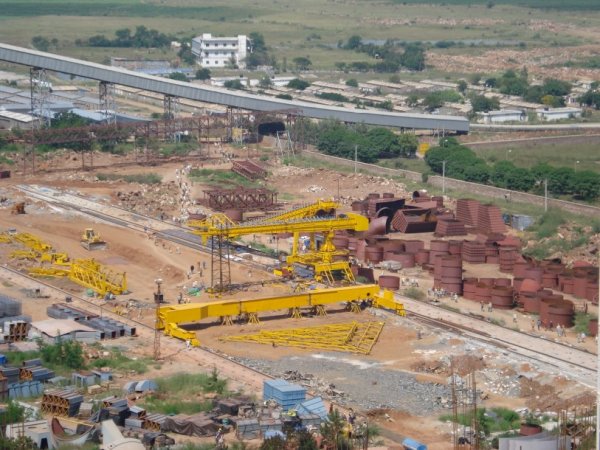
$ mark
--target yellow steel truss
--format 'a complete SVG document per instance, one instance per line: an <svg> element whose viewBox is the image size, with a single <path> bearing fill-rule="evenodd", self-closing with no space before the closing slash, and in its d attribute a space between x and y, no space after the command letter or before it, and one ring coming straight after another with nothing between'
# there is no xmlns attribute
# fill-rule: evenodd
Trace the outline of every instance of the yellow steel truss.
<svg viewBox="0 0 600 450"><path fill-rule="evenodd" d="M13 237L8 234L4 233L0 233L0 243L9 243L13 241Z"/></svg>
<svg viewBox="0 0 600 450"><path fill-rule="evenodd" d="M71 263L71 269L69 273L69 278L73 281L81 285L92 289L101 296L105 296L108 293L119 295L127 291L126 273L114 273L92 259L77 259Z"/></svg>
<svg viewBox="0 0 600 450"><path fill-rule="evenodd" d="M270 331L261 331L255 334L238 335L221 338L222 341L231 342L252 342L261 344L278 345L283 346L346 352L368 355L377 341L383 329L384 322L352 322L350 323L318 326Z"/></svg>
<svg viewBox="0 0 600 450"><path fill-rule="evenodd" d="M19 259L36 260L39 256L39 254L34 251L30 250L16 250L10 253L10 257L15 259Z"/></svg>
<svg viewBox="0 0 600 450"><path fill-rule="evenodd" d="M336 209L340 208L340 204L334 201L328 200L318 200L317 202L270 216L256 220L256 223L269 223L318 217L319 216L332 216Z"/></svg>
<svg viewBox="0 0 600 450"><path fill-rule="evenodd" d="M42 241L41 238L29 233L18 233L14 235L14 240L18 241L30 249L39 253L48 252L52 250L52 246Z"/></svg>

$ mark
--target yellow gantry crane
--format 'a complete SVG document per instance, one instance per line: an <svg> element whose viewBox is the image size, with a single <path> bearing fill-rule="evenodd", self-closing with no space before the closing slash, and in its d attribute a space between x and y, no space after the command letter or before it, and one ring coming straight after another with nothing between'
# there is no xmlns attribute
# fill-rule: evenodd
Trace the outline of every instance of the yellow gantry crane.
<svg viewBox="0 0 600 450"><path fill-rule="evenodd" d="M340 271L346 279L353 281L354 279L347 261L337 261L336 257L348 255L346 250L337 250L333 244L334 232L340 230L367 231L369 224L368 218L354 212L333 217L291 218L272 218L266 221L259 221L233 225L227 225L207 226L202 229L198 229L193 232L200 235L205 243L211 238L215 238L219 245L225 240L231 240L246 235L292 233L293 237L292 251L285 261L290 267L299 264L312 270L316 278L330 283L334 282L334 272ZM302 253L299 248L299 239L302 234L309 234L309 245L306 252ZM323 234L323 243L317 248L316 234Z"/></svg>

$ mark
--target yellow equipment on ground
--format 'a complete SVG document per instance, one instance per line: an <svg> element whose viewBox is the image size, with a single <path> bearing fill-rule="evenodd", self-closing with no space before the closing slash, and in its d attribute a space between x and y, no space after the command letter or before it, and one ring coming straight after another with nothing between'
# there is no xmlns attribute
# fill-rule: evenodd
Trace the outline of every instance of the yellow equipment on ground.
<svg viewBox="0 0 600 450"><path fill-rule="evenodd" d="M326 305L345 302L350 306L353 311L360 311L361 302L367 302L376 307L389 309L399 315L405 315L403 304L396 301L391 291L381 291L379 285L359 285L331 289L318 289L301 293L297 293L265 298L241 300L237 299L222 300L206 303L195 303L179 305L171 305L160 307L158 314L157 329L164 329L165 334L185 340L190 340L192 345L198 346L199 342L194 332L180 328L180 324L197 322L209 318L220 318L223 324L231 324L236 317L245 317L251 323L259 323L258 313L266 311L288 310L292 316L298 316L301 308L313 308L317 314L324 315Z"/></svg>
<svg viewBox="0 0 600 450"><path fill-rule="evenodd" d="M259 332L255 334L236 335L219 338L226 342L251 342L276 346L282 346L347 352L368 355L377 341L384 326L384 322L352 322L350 323L325 325L319 326Z"/></svg>
<svg viewBox="0 0 600 450"><path fill-rule="evenodd" d="M81 245L85 248L90 251L99 250L103 250L107 248L107 243L91 228L86 228L82 236L81 241Z"/></svg>
<svg viewBox="0 0 600 450"><path fill-rule="evenodd" d="M207 226L193 232L200 235L205 243L209 238L234 239L243 235L293 233L293 242L292 251L285 261L294 270L293 265L299 264L310 269L314 277L330 283L334 281L334 272L340 272L348 281L355 281L347 261L336 261L337 257L343 257L349 253L345 250L337 250L333 244L334 232L340 230L367 231L369 224L368 218L356 213L350 213L336 217L307 218L250 222L236 225ZM309 234L309 245L304 253L298 248L301 234ZM317 250L316 234L322 234L324 238L322 245Z"/></svg>

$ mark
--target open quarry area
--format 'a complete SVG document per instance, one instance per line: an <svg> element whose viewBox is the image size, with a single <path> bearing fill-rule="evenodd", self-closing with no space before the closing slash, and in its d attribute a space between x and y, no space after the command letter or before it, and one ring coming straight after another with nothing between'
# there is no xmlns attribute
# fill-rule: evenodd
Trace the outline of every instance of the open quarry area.
<svg viewBox="0 0 600 450"><path fill-rule="evenodd" d="M34 175L14 175L0 183L1 204L0 215L3 295L19 301L29 334L54 343L59 335L82 341L84 366L100 373L99 360L112 380L80 385L81 404L116 401L105 414L118 414L118 398L127 398L127 418L118 423L134 437L150 431L164 433L166 442L214 443L217 435L230 445L256 445L267 430L280 430L292 420L323 416L336 409L354 424L354 437L343 436L357 448L364 444L394 448L408 438L426 443L429 449L449 449L455 434L473 441L478 424L452 424L452 416L466 416L475 408L486 413L491 438L529 421L550 430L562 430L563 422L580 418L578 410L594 412L595 322L591 321L582 338L581 317L598 317L596 248L577 253L563 255L568 265L562 269L557 260L536 262L518 255L525 235L493 220L500 208L481 204L479 218L469 223L467 200L431 195L397 179L282 162L266 144L249 148L204 145L197 155L147 166L119 157L95 154L96 169L79 170L81 155L66 151L44 161L52 170ZM275 256L292 254L294 235L301 254L310 254L309 233L294 231L301 222L291 218L283 228L276 215L333 203L338 219L358 214L372 217L366 229L359 232L336 230L331 223L315 229L320 237L331 233L338 251L345 248L355 280L379 293L379 286L393 293L393 303L364 302L369 297L344 296L343 289L354 289L338 269L332 277L281 276L283 264ZM285 380L301 392L291 409L305 401L319 403L324 410L304 410L290 417L264 398L268 380ZM198 383L183 399L174 391L162 391L172 377L211 373L227 387L213 393ZM231 174L215 196L214 179L223 180L237 162L250 155L259 158L266 177L253 181ZM228 257L214 255L219 229L236 238ZM23 335L8 345L8 365L15 349L35 351L38 345ZM103 247L89 251L80 242L85 229L93 229ZM150 392L122 390L140 378L158 382ZM110 321L118 332L93 333L93 317ZM155 337L157 291L162 296L158 311L163 330L175 337ZM46 405L46 393L32 404L66 422L59 412ZM340 293L319 310L320 292L340 289ZM437 272L435 259L459 266L459 271ZM98 265L77 277L74 267L85 267L91 257ZM236 220L215 226L220 210ZM565 279L579 284L582 276L585 288L564 288ZM516 411L511 424L500 424L506 411ZM217 198L231 203L214 210L208 205ZM72 382L71 372L57 364L56 371ZM277 193L255 200L254 189ZM201 237L212 232L213 252ZM365 422L374 433L367 439L360 426ZM80 324L85 332L68 329L64 323ZM578 426L581 434L592 426L584 420ZM64 415L85 419L81 409ZM323 210L307 223L320 224ZM443 219L448 236L440 237ZM304 296L311 296L313 303L302 303ZM219 285L225 272L228 286ZM23 202L24 214L14 213ZM234 235L246 225L254 228ZM57 322L45 324L49 316Z"/></svg>

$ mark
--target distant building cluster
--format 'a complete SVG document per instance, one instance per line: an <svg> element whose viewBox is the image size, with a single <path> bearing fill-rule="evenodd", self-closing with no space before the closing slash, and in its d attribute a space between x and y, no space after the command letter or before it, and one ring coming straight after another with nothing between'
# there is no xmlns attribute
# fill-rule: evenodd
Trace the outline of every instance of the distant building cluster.
<svg viewBox="0 0 600 450"><path fill-rule="evenodd" d="M222 68L231 65L236 65L242 69L245 65L245 61L247 54L249 41L246 35L239 35L236 37L214 37L209 33L205 33L192 39L192 53L196 56L198 64L207 68Z"/></svg>

